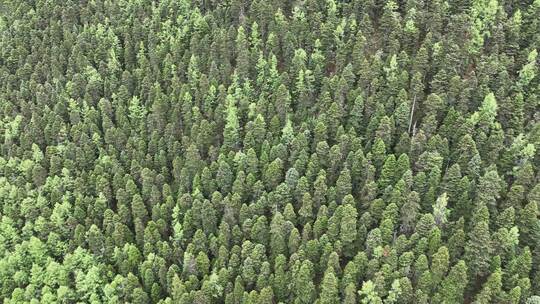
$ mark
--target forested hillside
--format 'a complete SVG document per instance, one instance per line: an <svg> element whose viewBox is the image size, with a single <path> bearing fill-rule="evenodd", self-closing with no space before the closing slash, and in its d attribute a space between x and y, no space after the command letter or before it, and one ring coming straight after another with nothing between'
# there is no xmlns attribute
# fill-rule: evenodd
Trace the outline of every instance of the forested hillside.
<svg viewBox="0 0 540 304"><path fill-rule="evenodd" d="M293 0L170 0L154 1L132 0L2 0L0 8L0 303L159 303L294 304L540 303L540 56L540 1L488 0Z"/></svg>

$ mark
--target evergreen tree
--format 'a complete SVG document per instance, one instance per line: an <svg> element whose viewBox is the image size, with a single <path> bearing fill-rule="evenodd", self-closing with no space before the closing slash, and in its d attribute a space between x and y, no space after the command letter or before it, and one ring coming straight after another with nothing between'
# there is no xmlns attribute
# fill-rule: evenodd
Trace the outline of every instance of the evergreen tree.
<svg viewBox="0 0 540 304"><path fill-rule="evenodd" d="M447 220L447 215L450 211L446 208L448 201L448 197L446 193L443 193L442 195L438 197L433 208L433 213L435 220L436 224L440 227L444 226L447 223L448 219Z"/></svg>
<svg viewBox="0 0 540 304"><path fill-rule="evenodd" d="M487 280L483 285L481 291L475 297L475 303L489 303L493 301L497 301L498 296L501 291L502 284L501 271L497 270L491 274Z"/></svg>
<svg viewBox="0 0 540 304"><path fill-rule="evenodd" d="M322 304L326 304L339 303L338 288L338 282L335 275L332 270L326 270L323 280L321 284L320 301L318 301Z"/></svg>
<svg viewBox="0 0 540 304"><path fill-rule="evenodd" d="M435 296L434 300L439 301L446 301L449 303L456 303L463 302L464 298L464 294L467 283L467 268L466 263L460 260L458 263L451 268L448 274L441 284L439 290Z"/></svg>
<svg viewBox="0 0 540 304"><path fill-rule="evenodd" d="M469 239L465 247L465 260L467 263L469 269L469 273L473 279L477 278L479 276L483 276L487 274L490 261L490 255L492 250L491 241L491 237L489 229L489 214L486 207L481 207L475 215L472 222L473 226L469 234Z"/></svg>
<svg viewBox="0 0 540 304"><path fill-rule="evenodd" d="M369 280L362 283L362 289L358 292L361 298L360 300L361 302L366 304L370 303L379 304L383 303L381 298L380 298L375 290L375 287L372 281Z"/></svg>
<svg viewBox="0 0 540 304"><path fill-rule="evenodd" d="M355 207L349 204L344 206L342 213L344 215L341 219L341 224L339 238L343 247L345 256L351 257L355 255L356 244L357 234L357 212Z"/></svg>
<svg viewBox="0 0 540 304"><path fill-rule="evenodd" d="M232 95L228 95L226 100L227 104L225 115L225 119L226 123L223 134L223 138L224 146L230 149L236 149L239 142L239 121L237 112L236 101Z"/></svg>
<svg viewBox="0 0 540 304"><path fill-rule="evenodd" d="M303 261L301 265L294 277L293 281L294 283L293 292L295 296L294 303L312 303L315 297L315 287L313 281L313 264L309 261Z"/></svg>

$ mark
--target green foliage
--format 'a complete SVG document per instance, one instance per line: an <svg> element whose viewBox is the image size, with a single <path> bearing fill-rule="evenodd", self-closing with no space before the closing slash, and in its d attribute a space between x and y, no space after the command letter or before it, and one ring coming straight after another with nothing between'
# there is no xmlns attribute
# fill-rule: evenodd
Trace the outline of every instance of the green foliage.
<svg viewBox="0 0 540 304"><path fill-rule="evenodd" d="M527 60L527 64L525 64L519 72L519 81L518 83L522 88L530 84L531 82L536 76L538 69L537 57L538 55L537 49L533 49L528 55Z"/></svg>
<svg viewBox="0 0 540 304"><path fill-rule="evenodd" d="M383 303L381 299L378 295L375 289L375 287L372 281L368 280L363 283L362 286L361 290L358 292L360 296L361 297L360 302L366 304L381 304Z"/></svg>
<svg viewBox="0 0 540 304"><path fill-rule="evenodd" d="M0 303L310 303L537 303L540 292L540 190L538 166L540 154L538 51L540 47L540 1L226 1L18 1L0 3Z"/></svg>
<svg viewBox="0 0 540 304"><path fill-rule="evenodd" d="M433 207L433 214L436 224L440 227L444 226L448 221L447 217L450 210L447 209L448 199L446 192L437 198L437 199L434 206Z"/></svg>
<svg viewBox="0 0 540 304"><path fill-rule="evenodd" d="M471 45L469 51L476 53L480 51L483 46L485 38L491 36L490 30L489 30L496 16L497 12L499 8L498 0L473 0L472 3L472 7L470 11L470 16L473 23L471 30L472 38Z"/></svg>
<svg viewBox="0 0 540 304"><path fill-rule="evenodd" d="M323 280L321 284L321 290L319 303L324 304L328 304L339 303L338 288L338 283L336 277L332 271L327 271L324 276Z"/></svg>
<svg viewBox="0 0 540 304"><path fill-rule="evenodd" d="M467 267L464 261L460 261L455 264L444 279L435 298L441 301L446 301L449 303L458 303L463 302L463 298L466 285L467 287Z"/></svg>

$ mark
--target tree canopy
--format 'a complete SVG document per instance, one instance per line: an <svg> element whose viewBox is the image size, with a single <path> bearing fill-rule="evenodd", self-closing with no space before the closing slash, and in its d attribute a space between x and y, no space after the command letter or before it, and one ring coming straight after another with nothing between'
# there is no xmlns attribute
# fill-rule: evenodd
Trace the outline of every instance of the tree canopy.
<svg viewBox="0 0 540 304"><path fill-rule="evenodd" d="M281 0L217 1L25 0L0 2L0 303L266 303L540 303L540 85L538 52L540 48L540 1L488 0L456 1Z"/></svg>

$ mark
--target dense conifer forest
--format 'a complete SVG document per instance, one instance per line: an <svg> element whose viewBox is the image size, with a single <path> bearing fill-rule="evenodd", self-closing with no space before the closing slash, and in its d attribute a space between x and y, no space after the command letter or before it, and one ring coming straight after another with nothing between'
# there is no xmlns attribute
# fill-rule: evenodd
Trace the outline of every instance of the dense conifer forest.
<svg viewBox="0 0 540 304"><path fill-rule="evenodd" d="M78 0L0 0L0 303L26 303L299 304L540 303L540 1L488 0L225 0Z"/></svg>

